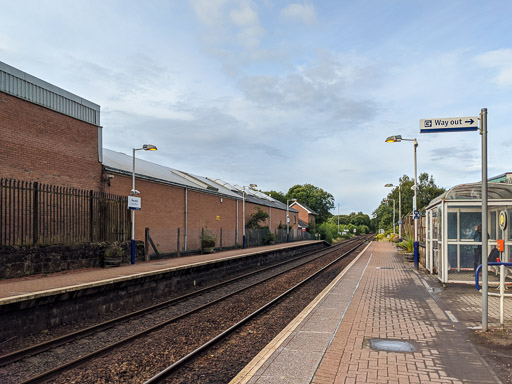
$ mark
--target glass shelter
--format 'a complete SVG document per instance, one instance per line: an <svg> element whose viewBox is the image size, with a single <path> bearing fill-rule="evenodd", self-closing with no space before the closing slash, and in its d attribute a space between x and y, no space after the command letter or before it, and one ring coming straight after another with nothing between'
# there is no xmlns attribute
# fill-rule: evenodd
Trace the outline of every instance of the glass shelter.
<svg viewBox="0 0 512 384"><path fill-rule="evenodd" d="M426 257L426 267L432 274L436 274L442 283L469 283L474 284L475 277L474 272L475 265L481 265L481 255L488 256L492 248L496 248L498 239L502 239L506 242L504 251L500 256L501 261L510 261L512 252L512 232L510 228L512 212L512 184L498 183L488 183L488 248L486 253L481 248L481 237L475 234L477 228L481 223L481 183L475 183L455 186L430 202L426 210L426 237L425 241ZM501 212L505 212L508 223L504 231L500 229L499 217ZM489 284L498 283L499 279L497 272L490 268L489 277Z"/></svg>

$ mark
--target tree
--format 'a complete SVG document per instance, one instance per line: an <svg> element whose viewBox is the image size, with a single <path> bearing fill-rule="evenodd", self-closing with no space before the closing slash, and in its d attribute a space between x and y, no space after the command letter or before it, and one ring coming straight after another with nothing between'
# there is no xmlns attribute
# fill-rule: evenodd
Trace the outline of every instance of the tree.
<svg viewBox="0 0 512 384"><path fill-rule="evenodd" d="M251 214L246 226L249 229L259 229L263 227L260 224L260 222L264 222L269 218L269 214L263 211L259 208L257 208L257 212Z"/></svg>
<svg viewBox="0 0 512 384"><path fill-rule="evenodd" d="M284 193L283 192L275 191L271 190L271 191L266 192L264 191L260 191L263 193L273 198L274 199L279 201L285 204L287 199Z"/></svg>
<svg viewBox="0 0 512 384"><path fill-rule="evenodd" d="M378 208L373 213L374 217L373 222L374 229L384 229L392 227L393 215L393 204L392 200L396 200L395 207L395 219L396 223L402 219L398 217L399 191L399 187L397 186L390 191L386 198L382 200ZM429 176L428 173L421 173L418 178L417 208L420 212L424 210L433 199L437 197L445 191L445 189L436 185L433 176ZM412 213L414 190L413 192L414 179L410 178L404 174L399 180L401 188L401 196L402 218Z"/></svg>
<svg viewBox="0 0 512 384"><path fill-rule="evenodd" d="M330 210L334 208L334 197L329 193L318 187L308 184L296 185L290 188L286 196L287 199L297 199L298 202L306 205L318 213L317 219L317 223L325 222L331 215Z"/></svg>

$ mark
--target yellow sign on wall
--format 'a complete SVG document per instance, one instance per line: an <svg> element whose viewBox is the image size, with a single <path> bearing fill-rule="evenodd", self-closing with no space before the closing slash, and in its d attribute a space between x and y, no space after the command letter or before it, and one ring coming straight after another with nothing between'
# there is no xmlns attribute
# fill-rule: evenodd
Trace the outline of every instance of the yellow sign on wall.
<svg viewBox="0 0 512 384"><path fill-rule="evenodd" d="M220 221L220 216L216 216L216 220L219 221Z"/></svg>

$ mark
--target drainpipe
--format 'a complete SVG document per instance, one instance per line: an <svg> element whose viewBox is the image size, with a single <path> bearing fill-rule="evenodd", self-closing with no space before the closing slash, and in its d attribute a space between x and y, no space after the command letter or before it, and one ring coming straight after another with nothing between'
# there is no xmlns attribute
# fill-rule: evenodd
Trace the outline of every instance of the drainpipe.
<svg viewBox="0 0 512 384"><path fill-rule="evenodd" d="M238 230L239 226L239 213L238 208L239 210L238 204L238 200L236 200L236 220L235 237L235 241L237 245L239 242Z"/></svg>

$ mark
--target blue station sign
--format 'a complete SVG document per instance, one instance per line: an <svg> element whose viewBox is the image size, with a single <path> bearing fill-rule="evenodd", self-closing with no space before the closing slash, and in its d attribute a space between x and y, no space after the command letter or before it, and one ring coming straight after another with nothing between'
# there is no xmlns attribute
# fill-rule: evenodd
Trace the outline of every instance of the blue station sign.
<svg viewBox="0 0 512 384"><path fill-rule="evenodd" d="M475 131L479 129L478 124L478 117L464 117L442 118L420 119L420 133L450 132L471 131Z"/></svg>

